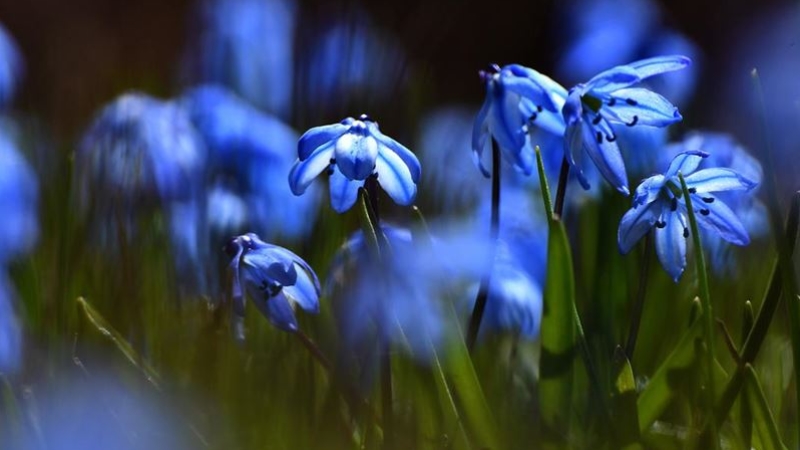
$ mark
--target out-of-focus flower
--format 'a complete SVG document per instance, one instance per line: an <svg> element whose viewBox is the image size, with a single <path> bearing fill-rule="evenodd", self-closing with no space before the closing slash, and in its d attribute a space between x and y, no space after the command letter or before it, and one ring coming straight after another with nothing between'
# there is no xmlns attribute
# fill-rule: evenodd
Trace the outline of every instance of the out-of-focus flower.
<svg viewBox="0 0 800 450"><path fill-rule="evenodd" d="M485 332L492 330L519 333L520 337L529 340L534 340L538 338L542 314L542 292L541 288L532 275L524 270L516 259L508 253L502 252L496 259L492 274L486 308L482 323L481 330Z"/></svg>
<svg viewBox="0 0 800 450"><path fill-rule="evenodd" d="M305 236L313 226L317 203L319 196L313 191L302 197L294 196L285 180L296 158L295 152L298 135L294 130L280 120L259 111L221 86L205 85L187 91L183 97L183 103L209 151L209 175L215 188L210 191L209 206L211 231L228 237L231 230L215 228L220 223L218 219L231 219L226 214L217 215L215 208L220 207L229 212L236 202L245 207L244 214L238 213L245 222L238 225L271 239L277 237L299 238ZM223 185L227 194L223 197L219 196ZM234 202L221 203L222 199ZM243 231L240 227L236 234ZM233 195L239 200L233 201Z"/></svg>
<svg viewBox="0 0 800 450"><path fill-rule="evenodd" d="M668 54L686 55L696 62L700 56L700 52L692 42L681 34L660 24L661 11L657 4L650 0L572 0L559 3L563 23L556 28L558 32L557 40L564 43L564 51L558 52L561 56L556 65L556 74L565 81L572 83L587 79L595 74L612 67L634 60ZM653 80L651 87L673 102L680 103L686 102L693 91L699 73L695 64L668 78Z"/></svg>
<svg viewBox="0 0 800 450"><path fill-rule="evenodd" d="M294 76L294 62L293 58L297 8L294 0L208 0L201 3L198 17L199 36L196 47L191 48L187 57L189 63L186 72L190 83L217 83L227 86L252 103L282 117L288 117L291 111Z"/></svg>
<svg viewBox="0 0 800 450"><path fill-rule="evenodd" d="M161 101L141 93L128 93L119 97L100 112L84 136L77 152L75 164L81 202L84 207L93 206L116 208L122 204L124 210L142 206L189 199L196 195L204 181L206 157L206 150L184 110L177 103Z"/></svg>
<svg viewBox="0 0 800 450"><path fill-rule="evenodd" d="M22 334L18 320L14 310L14 291L5 273L5 269L0 269L0 373L8 375L18 370L21 362L22 346Z"/></svg>
<svg viewBox="0 0 800 450"><path fill-rule="evenodd" d="M632 87L653 76L681 69L689 65L691 60L682 56L663 56L638 61L610 69L597 75L584 84L579 84L572 88L562 111L567 125L565 136L565 153L572 167L577 170L581 183L586 190L589 186L576 159L585 152L594 163L604 178L615 188L625 195L629 193L625 166L621 156L612 124L623 124L630 127L641 125L665 127L682 119L676 107L663 97L645 88Z"/></svg>
<svg viewBox="0 0 800 450"><path fill-rule="evenodd" d="M38 200L38 185L36 175L26 161L19 153L14 144L4 133L0 132L0 177L0 211L2 211L2 220L0 220L0 265L3 265L12 259L30 250L38 238L38 222L37 218Z"/></svg>
<svg viewBox="0 0 800 450"><path fill-rule="evenodd" d="M356 119L349 117L339 123L311 128L300 139L298 146L298 158L289 175L289 184L294 195L302 195L316 176L326 169L330 176L330 188L331 204L336 211L341 213L349 209L356 202L358 189L368 177L376 177L380 185L395 202L401 205L410 205L416 197L417 187L421 174L420 164L415 155L407 148L393 139L381 133L376 122L372 121L368 116L363 115Z"/></svg>
<svg viewBox="0 0 800 450"><path fill-rule="evenodd" d="M760 163L728 134L703 131L695 131L688 134L683 141L669 145L661 155L665 166L671 158L683 152L690 151L701 151L708 154L705 164L709 166L729 168L754 183L761 183L763 173ZM742 222L750 237L763 236L769 230L766 208L755 195L741 195L736 192L718 192L717 197L727 205ZM731 273L735 266L730 254L730 247L718 236L712 234L704 237L703 242L712 268L719 274ZM758 185L751 190L753 194L757 193Z"/></svg>
<svg viewBox="0 0 800 450"><path fill-rule="evenodd" d="M548 77L532 69L516 64L501 67L494 65L491 72L479 72L486 85L487 94L483 104L475 119L472 136L473 156L477 166L487 178L491 174L482 163L482 155L490 135L498 143L505 158L527 176L531 173L535 164L535 157L530 146L525 146L529 126L535 125L557 135L564 134L564 122L558 114L564 104L567 93L563 87Z"/></svg>
<svg viewBox="0 0 800 450"><path fill-rule="evenodd" d="M234 312L240 317L244 317L245 305L245 292L264 316L275 326L283 331L294 332L299 329L294 312L295 305L310 313L318 313L320 286L316 275L310 266L302 259L287 249L266 243L252 232L232 239L224 250L232 257L229 268L232 279L232 296Z"/></svg>
<svg viewBox="0 0 800 450"><path fill-rule="evenodd" d="M308 106L317 109L329 110L351 104L357 100L360 105L375 106L401 90L405 81L407 70L407 59L403 50L393 38L373 26L365 13L355 12L332 24L324 24L318 27L311 27L311 33L320 32L310 36L308 50L303 52L308 58L301 61L299 81L302 85L298 93Z"/></svg>
<svg viewBox="0 0 800 450"><path fill-rule="evenodd" d="M623 216L618 231L618 245L622 253L628 253L639 240L654 226L656 251L661 264L670 276L677 282L686 266L686 241L690 233L686 206L677 174L683 173L692 201L698 224L719 237L735 245L745 245L749 243L748 233L732 210L711 193L730 191L750 191L756 186L755 182L728 168L709 168L697 171L698 166L709 154L698 151L690 151L677 154L664 175L656 175L645 180L637 187L632 209Z"/></svg>
<svg viewBox="0 0 800 450"><path fill-rule="evenodd" d="M17 46L12 37L2 25L0 25L0 108L6 107L14 97L24 70L24 66L23 61Z"/></svg>

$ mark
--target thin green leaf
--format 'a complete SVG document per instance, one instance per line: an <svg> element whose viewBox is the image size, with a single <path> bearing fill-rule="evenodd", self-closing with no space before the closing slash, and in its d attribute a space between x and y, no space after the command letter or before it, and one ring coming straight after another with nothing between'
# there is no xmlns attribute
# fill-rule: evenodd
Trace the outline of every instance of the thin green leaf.
<svg viewBox="0 0 800 450"><path fill-rule="evenodd" d="M780 439L780 435L772 413L767 402L756 373L751 365L747 364L745 370L745 393L747 401L753 415L753 424L762 444L764 450L785 450L786 448Z"/></svg>
<svg viewBox="0 0 800 450"><path fill-rule="evenodd" d="M551 199L549 186L547 180L541 153L539 146L535 146L535 150L538 174L540 183L540 189L544 205L544 208L547 215L548 219L553 219L553 208Z"/></svg>

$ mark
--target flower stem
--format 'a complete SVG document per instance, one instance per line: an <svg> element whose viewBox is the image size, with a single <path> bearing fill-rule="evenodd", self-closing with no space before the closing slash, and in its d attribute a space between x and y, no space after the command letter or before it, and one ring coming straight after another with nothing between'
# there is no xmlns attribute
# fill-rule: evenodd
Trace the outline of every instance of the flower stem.
<svg viewBox="0 0 800 450"><path fill-rule="evenodd" d="M706 397L709 412L713 411L715 391L714 366L714 321L706 263L691 198L683 175L679 171L678 175L689 219L700 288L700 297L703 310L704 330L706 348L705 352L705 359L707 382ZM715 420L711 420L711 439L713 443L713 448L719 449L719 437Z"/></svg>
<svg viewBox="0 0 800 450"><path fill-rule="evenodd" d="M649 269L649 263L651 252L651 233L647 233L645 237L644 247L640 275L639 284L637 294L631 315L631 322L625 348L625 352L629 361L632 361L641 320L646 291Z"/></svg>
<svg viewBox="0 0 800 450"><path fill-rule="evenodd" d="M563 209L565 200L565 196L570 166L566 157L564 157L561 165L557 188L554 209L553 211L554 215L560 218L563 213Z"/></svg>
<svg viewBox="0 0 800 450"><path fill-rule="evenodd" d="M481 280L467 332L466 343L468 351L472 352L476 342L481 322L485 311L494 264L497 241L499 234L500 181L500 152L499 147L496 141L492 138L492 181L491 204L490 229L490 244L492 249L490 253L489 261L489 265L484 275Z"/></svg>
<svg viewBox="0 0 800 450"><path fill-rule="evenodd" d="M294 333L305 347L317 361L327 372L332 374L333 367L330 361L322 352L315 342L306 334L302 330L298 329Z"/></svg>

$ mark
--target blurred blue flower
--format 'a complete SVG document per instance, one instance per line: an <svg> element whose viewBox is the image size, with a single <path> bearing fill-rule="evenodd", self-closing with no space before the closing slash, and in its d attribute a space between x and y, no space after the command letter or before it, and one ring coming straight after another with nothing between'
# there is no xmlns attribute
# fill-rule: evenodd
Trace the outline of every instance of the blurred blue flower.
<svg viewBox="0 0 800 450"><path fill-rule="evenodd" d="M295 305L310 313L319 313L319 303L320 285L316 275L310 266L302 259L287 249L266 243L253 233L248 233L232 239L224 249L231 258L229 268L232 279L231 297L234 311L238 317L243 317L245 310L245 292L264 316L275 326L283 331L294 332L298 330L298 324L294 314Z"/></svg>
<svg viewBox="0 0 800 450"><path fill-rule="evenodd" d="M374 106L398 92L405 82L407 59L403 50L394 38L373 25L365 13L357 11L345 15L334 23L309 28L311 33L320 32L310 37L308 48L300 54L308 56L301 63L298 79L302 86L298 93L313 110L330 109L336 110L357 100L360 105Z"/></svg>
<svg viewBox="0 0 800 450"><path fill-rule="evenodd" d="M377 122L372 121L368 116L363 115L356 119L349 117L337 124L314 127L307 131L300 139L298 145L298 158L289 175L289 184L294 195L302 195L311 183L322 171L327 169L330 176L330 193L332 206L337 212L341 213L349 209L356 201L358 188L362 186L367 178L373 176L377 178L380 185L395 202L401 205L410 205L416 197L417 187L421 174L420 164L415 155L403 145L380 132Z"/></svg>
<svg viewBox="0 0 800 450"><path fill-rule="evenodd" d="M16 315L14 309L14 293L13 288L5 273L5 269L0 269L0 373L7 375L13 373L19 369L22 359L22 332Z"/></svg>
<svg viewBox="0 0 800 450"><path fill-rule="evenodd" d="M686 266L686 240L690 234L685 201L682 196L678 173L684 175L699 225L734 245L745 245L749 243L748 233L732 210L711 193L718 192L752 190L757 184L732 170L725 168L709 168L697 171L698 166L709 154L698 151L688 151L679 154L675 157L664 175L655 175L645 180L637 187L633 202L633 208L626 213L621 220L618 232L618 245L622 253L628 253L639 240L655 226L655 242L657 255L666 272L677 282Z"/></svg>
<svg viewBox="0 0 800 450"><path fill-rule="evenodd" d="M198 15L200 35L195 48L189 49L187 75L190 83L219 83L228 87L252 103L274 114L287 118L291 111L294 76L294 39L296 24L297 6L294 0L208 0L201 3Z"/></svg>
<svg viewBox="0 0 800 450"><path fill-rule="evenodd" d="M0 108L4 108L10 103L14 96L18 87L21 78L23 74L24 66L23 61L17 46L13 38L4 27L0 24Z"/></svg>
<svg viewBox="0 0 800 450"><path fill-rule="evenodd" d="M558 26L558 41L565 43L556 66L556 74L566 82L577 82L609 68L634 60L668 54L686 55L696 62L700 57L700 52L694 44L680 33L661 25L661 12L658 4L650 0L574 0L559 3L563 23ZM652 81L651 87L675 103L682 103L688 100L694 89L699 71L694 65L670 77Z"/></svg>
<svg viewBox="0 0 800 450"><path fill-rule="evenodd" d="M481 327L482 332L497 331L502 331L514 333L527 340L533 340L538 339L543 307L542 291L540 286L532 275L524 269L511 252L502 248L509 245L499 240L498 253L492 274L486 308Z"/></svg>
<svg viewBox="0 0 800 450"><path fill-rule="evenodd" d="M695 131L686 135L683 141L666 146L666 151L661 152L663 164L668 164L668 160L683 152L690 151L702 151L708 154L705 164L709 166L729 168L749 180L760 184L763 174L761 164L728 134L703 131ZM769 227L766 208L755 195L740 195L736 192L720 192L716 196L727 205L741 221L750 237L764 236L767 232ZM704 237L703 244L711 266L720 275L731 274L735 268L734 260L730 254L730 248L722 239L712 234ZM753 194L757 193L759 185L752 189Z"/></svg>
<svg viewBox="0 0 800 450"><path fill-rule="evenodd" d="M645 88L631 87L652 76L681 69L689 65L691 60L682 56L664 56L643 60L612 68L597 75L584 84L579 84L572 88L562 111L567 125L565 133L565 153L572 167L577 170L582 186L588 190L589 185L576 160L584 151L594 163L604 178L615 188L628 196L627 176L612 124L624 124L630 127L641 125L664 127L682 119L676 107L660 95Z"/></svg>
<svg viewBox="0 0 800 450"><path fill-rule="evenodd" d="M102 109L84 135L76 155L75 167L78 172L79 193L83 207L88 207L91 201L95 206L116 207L123 203L123 210L130 210L138 206L190 199L197 195L204 182L206 161L206 150L184 110L177 103L161 101L141 93L132 92L122 95Z"/></svg>
<svg viewBox="0 0 800 450"><path fill-rule="evenodd" d="M480 71L480 74L485 83L487 92L485 100L475 119L472 135L473 159L486 178L491 175L482 162L482 155L490 135L496 140L505 158L527 176L531 173L535 164L535 157L530 146L526 146L526 139L529 127L533 124L557 135L564 133L564 122L558 114L564 104L567 93L565 89L548 77L532 69L515 64L501 67L494 65L491 72Z"/></svg>
<svg viewBox="0 0 800 450"><path fill-rule="evenodd" d="M298 135L294 130L280 120L259 111L223 87L212 85L205 85L188 90L183 96L182 101L209 151L209 176L213 186L224 187L230 196L209 198L209 216L212 232L221 217L216 216L215 207L226 207L219 202L224 199L233 200L233 195L246 207L245 222L239 225L271 239L278 237L299 238L308 234L313 227L319 195L315 190L302 197L294 196L285 180L295 160L295 152ZM209 194L222 192L215 188ZM238 227L237 234L244 230ZM226 233L220 235L231 236Z"/></svg>
<svg viewBox="0 0 800 450"><path fill-rule="evenodd" d="M0 220L0 266L4 265L15 257L28 252L34 245L38 237L38 184L36 175L10 139L0 130L0 183L0 211L2 211L2 220Z"/></svg>

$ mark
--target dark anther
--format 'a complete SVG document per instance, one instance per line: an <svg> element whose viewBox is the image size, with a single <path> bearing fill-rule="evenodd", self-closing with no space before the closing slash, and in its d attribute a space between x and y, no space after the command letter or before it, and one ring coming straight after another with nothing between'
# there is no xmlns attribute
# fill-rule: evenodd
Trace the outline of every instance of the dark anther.
<svg viewBox="0 0 800 450"><path fill-rule="evenodd" d="M670 207L671 211L676 211L678 206L677 200L678 199L674 197L671 199L671 203Z"/></svg>
<svg viewBox="0 0 800 450"><path fill-rule="evenodd" d="M537 119L538 115L537 112L533 112L529 118L528 120L529 122L533 122Z"/></svg>
<svg viewBox="0 0 800 450"><path fill-rule="evenodd" d="M712 197L702 197L702 201L709 204L714 202L715 199Z"/></svg>
<svg viewBox="0 0 800 450"><path fill-rule="evenodd" d="M372 175L374 178L375 179L377 180L379 176L378 172L374 172Z"/></svg>
<svg viewBox="0 0 800 450"><path fill-rule="evenodd" d="M602 119L601 115L598 114L592 121L593 124L595 125L599 124Z"/></svg>
<svg viewBox="0 0 800 450"><path fill-rule="evenodd" d="M616 102L616 100L615 98L611 98L608 102L608 106L612 107L615 106Z"/></svg>
<svg viewBox="0 0 800 450"><path fill-rule="evenodd" d="M603 135L602 133L598 131L596 134L596 139L598 144L601 144L603 140Z"/></svg>
<svg viewBox="0 0 800 450"><path fill-rule="evenodd" d="M705 216L707 216L711 213L710 212L708 209L702 208L701 210L700 208L700 213Z"/></svg>
<svg viewBox="0 0 800 450"><path fill-rule="evenodd" d="M638 104L638 102L636 100L628 98L628 99L625 100L627 104L633 106L637 106Z"/></svg>
<svg viewBox="0 0 800 450"><path fill-rule="evenodd" d="M610 134L612 135L606 135L606 140L609 142L613 142L617 140L617 136L614 134Z"/></svg>
<svg viewBox="0 0 800 450"><path fill-rule="evenodd" d="M656 221L655 226L662 229L666 227L666 222L664 221Z"/></svg>
<svg viewBox="0 0 800 450"><path fill-rule="evenodd" d="M336 163L335 158L330 158L329 162L332 166L333 165Z"/></svg>
<svg viewBox="0 0 800 450"><path fill-rule="evenodd" d="M543 107L539 105L536 105L537 111L537 112L541 113L543 111Z"/></svg>
<svg viewBox="0 0 800 450"><path fill-rule="evenodd" d="M696 192L696 188L689 188L688 191L691 194L695 194Z"/></svg>
<svg viewBox="0 0 800 450"><path fill-rule="evenodd" d="M327 170L327 174L330 176L331 175L333 175L334 171L333 167L329 167Z"/></svg>
<svg viewBox="0 0 800 450"><path fill-rule="evenodd" d="M684 227L683 233L683 237L686 238L690 237L689 236L689 232L688 228Z"/></svg>
<svg viewBox="0 0 800 450"><path fill-rule="evenodd" d="M638 119L638 115L634 115L631 122L625 124L630 127L631 127L635 126L638 122L639 118Z"/></svg>

